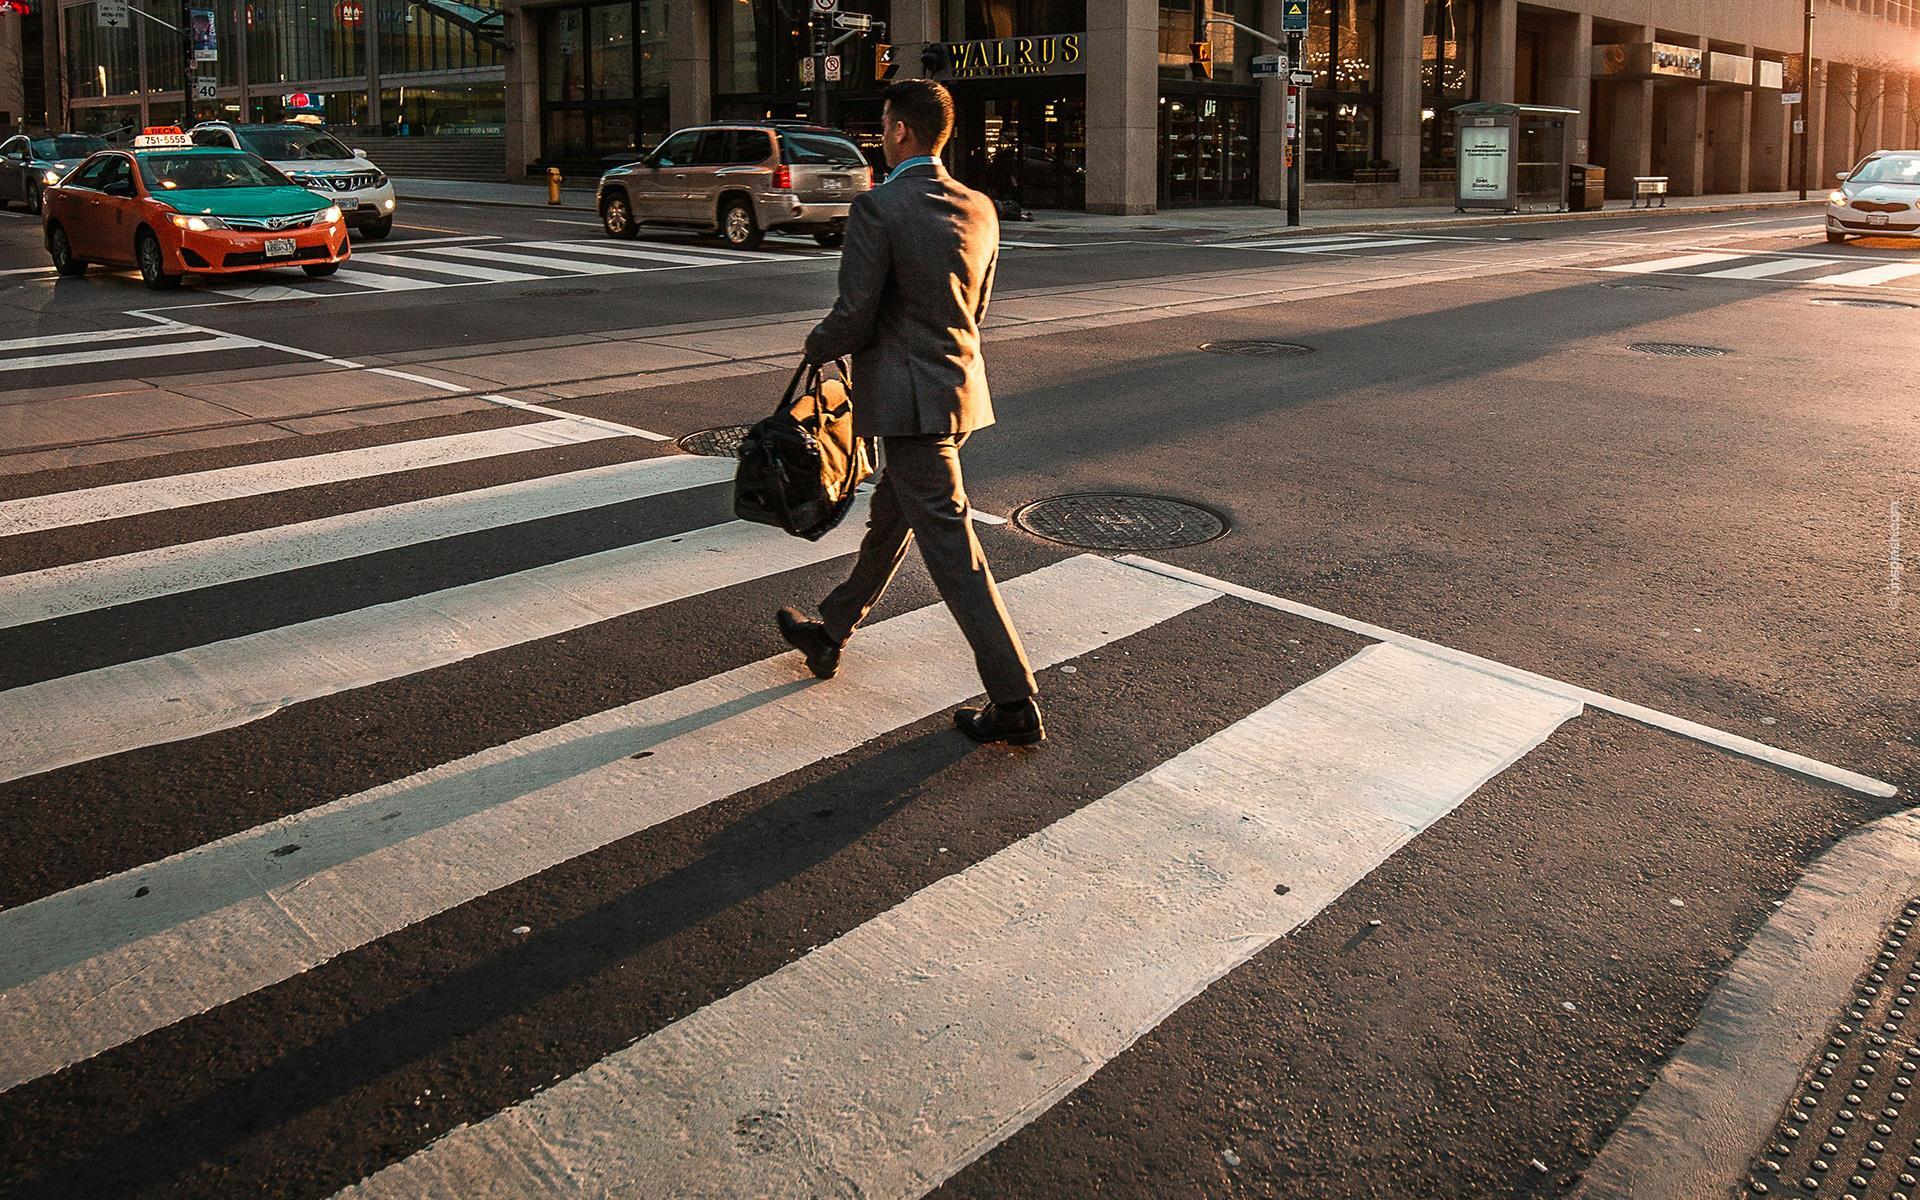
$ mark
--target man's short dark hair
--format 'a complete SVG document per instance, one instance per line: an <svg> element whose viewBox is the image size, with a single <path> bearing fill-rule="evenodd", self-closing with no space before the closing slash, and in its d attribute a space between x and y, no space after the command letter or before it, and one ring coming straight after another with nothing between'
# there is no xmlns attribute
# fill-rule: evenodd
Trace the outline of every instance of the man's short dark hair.
<svg viewBox="0 0 1920 1200"><path fill-rule="evenodd" d="M924 79L908 79L892 84L883 94L884 101L891 113L892 119L906 126L919 141L937 149L951 137L955 120L953 100L948 90L938 82Z"/></svg>

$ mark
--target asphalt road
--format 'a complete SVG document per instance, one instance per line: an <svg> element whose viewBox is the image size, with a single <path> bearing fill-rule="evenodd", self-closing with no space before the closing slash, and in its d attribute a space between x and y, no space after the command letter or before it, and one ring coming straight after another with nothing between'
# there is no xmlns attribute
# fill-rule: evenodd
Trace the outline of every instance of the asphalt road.
<svg viewBox="0 0 1920 1200"><path fill-rule="evenodd" d="M794 344L834 293L834 254L778 238L750 258L680 234L611 245L571 214L416 203L393 236L325 282L270 274L151 295L124 272L54 281L29 220L0 220L0 700L0 1064L0 1193L34 1196L560 1195L1563 1196L1691 1026L1710 987L1815 854L1920 784L1920 654L1900 519L1920 513L1920 250L1887 241L1828 246L1809 211L1645 217L1284 240L1152 233L1091 243L1010 227L988 352L1000 423L966 447L972 501L992 519L1068 493L1144 493L1202 505L1230 526L1214 541L1141 553L1198 583L993 523L981 535L1039 660L1051 741L1035 752L972 749L945 715L978 685L912 559L835 682L804 687L769 618L832 587L855 529L813 546L733 525L725 462L687 463L673 438L756 419L776 399ZM1231 341L1286 342L1285 357L1205 349ZM1665 729L1620 715L1604 696L1648 708ZM1805 756L1783 769L1741 738ZM1876 796L1826 766L1895 784Z"/></svg>

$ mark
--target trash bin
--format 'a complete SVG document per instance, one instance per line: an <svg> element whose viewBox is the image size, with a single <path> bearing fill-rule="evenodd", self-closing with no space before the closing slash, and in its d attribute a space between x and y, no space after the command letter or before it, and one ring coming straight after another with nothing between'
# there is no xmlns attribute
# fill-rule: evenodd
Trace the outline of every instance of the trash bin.
<svg viewBox="0 0 1920 1200"><path fill-rule="evenodd" d="M1604 209L1606 188L1605 181L1605 168L1595 164L1576 164L1569 166L1568 204L1569 211L1599 211Z"/></svg>

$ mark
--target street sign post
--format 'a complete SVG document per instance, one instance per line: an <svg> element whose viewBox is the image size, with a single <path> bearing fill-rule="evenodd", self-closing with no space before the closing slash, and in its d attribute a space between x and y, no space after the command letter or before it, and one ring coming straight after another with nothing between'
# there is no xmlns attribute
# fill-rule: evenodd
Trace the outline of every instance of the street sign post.
<svg viewBox="0 0 1920 1200"><path fill-rule="evenodd" d="M108 28L124 28L130 24L129 0L96 0L96 22L98 26Z"/></svg>

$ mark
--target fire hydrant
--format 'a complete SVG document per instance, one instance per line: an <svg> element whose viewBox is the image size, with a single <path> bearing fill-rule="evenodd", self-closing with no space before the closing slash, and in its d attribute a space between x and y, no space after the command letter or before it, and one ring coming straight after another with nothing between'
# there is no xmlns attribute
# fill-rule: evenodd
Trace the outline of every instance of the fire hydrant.
<svg viewBox="0 0 1920 1200"><path fill-rule="evenodd" d="M561 201L561 194L562 176L558 167L550 167L547 169L548 205L559 205Z"/></svg>

